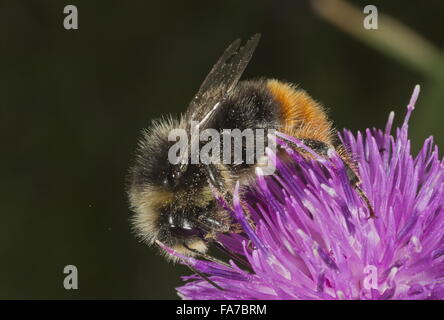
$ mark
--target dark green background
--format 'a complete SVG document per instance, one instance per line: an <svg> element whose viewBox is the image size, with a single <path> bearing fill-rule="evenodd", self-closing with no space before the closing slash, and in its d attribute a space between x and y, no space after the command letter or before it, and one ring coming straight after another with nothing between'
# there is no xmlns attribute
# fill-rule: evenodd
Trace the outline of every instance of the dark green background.
<svg viewBox="0 0 444 320"><path fill-rule="evenodd" d="M257 32L263 33L261 43L244 77L268 76L296 82L329 108L329 113L338 128L363 129L371 126L384 127L389 111L395 110L400 121L414 85L422 84L421 98L411 121L415 142L433 133L441 143L440 121L444 111L433 98L432 89L442 96L443 88L430 82L424 75L348 36L315 14L308 1L233 1L31 1L0 1L0 136L2 141L0 163L0 298L134 298L163 299L176 298L174 287L181 283L179 276L188 273L187 268L167 263L155 250L137 242L129 228L129 212L124 191L124 177L141 128L146 127L152 119L167 113L178 113L184 110L206 74L226 46L237 37L246 38ZM389 14L416 31L440 48L443 44L443 1L374 1L380 12ZM70 263L79 268L79 291L66 291L63 287L63 267ZM68 31L63 28L63 6L76 4L79 11L79 30ZM435 125L428 126L426 121L414 123L418 117L435 120ZM352 1L361 8L368 2Z"/></svg>

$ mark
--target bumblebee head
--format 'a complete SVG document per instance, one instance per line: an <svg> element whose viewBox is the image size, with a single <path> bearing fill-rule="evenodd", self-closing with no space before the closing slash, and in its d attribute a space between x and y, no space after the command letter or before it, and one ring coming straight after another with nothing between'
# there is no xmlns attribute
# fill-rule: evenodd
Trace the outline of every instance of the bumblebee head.
<svg viewBox="0 0 444 320"><path fill-rule="evenodd" d="M207 165L174 163L169 162L169 152L174 143L168 140L169 133L173 130L181 127L181 121L175 121L171 119L156 122L145 132L139 144L134 163L130 170L128 182L128 194L132 209L135 213L132 219L135 231L143 240L151 244L157 240L181 253L189 255L207 251L207 242L214 237L216 233L227 231L229 222L226 213L222 214L213 195L209 182L223 177L220 171L216 166L209 170Z"/></svg>

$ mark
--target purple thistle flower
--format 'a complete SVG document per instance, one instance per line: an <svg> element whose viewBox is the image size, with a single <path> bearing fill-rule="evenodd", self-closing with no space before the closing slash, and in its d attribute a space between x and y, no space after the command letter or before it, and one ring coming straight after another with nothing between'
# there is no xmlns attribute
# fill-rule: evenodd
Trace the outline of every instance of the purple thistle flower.
<svg viewBox="0 0 444 320"><path fill-rule="evenodd" d="M165 247L186 263L205 275L224 290L220 290L197 275L182 277L189 282L176 289L183 299L444 299L444 176L443 163L438 156L438 150L431 138L427 139L418 155L412 155L407 133L409 119L419 93L417 85L410 101L402 128L396 128L396 136L391 135L394 113L390 114L385 130L368 129L355 135L346 130L341 134L342 141L356 158L363 189L373 206L377 218L369 219L369 208L350 183L341 159L332 149L328 159L318 157L313 160L307 160L286 145L285 140L300 144L297 139L279 134L278 143L293 158L294 166L275 157L277 173L272 176L257 175L257 183L244 197L241 207L238 186L235 191L233 210L228 208L244 229L244 233L221 235L218 242L233 254L246 262L249 272L235 260L230 260L229 265L182 256Z"/></svg>

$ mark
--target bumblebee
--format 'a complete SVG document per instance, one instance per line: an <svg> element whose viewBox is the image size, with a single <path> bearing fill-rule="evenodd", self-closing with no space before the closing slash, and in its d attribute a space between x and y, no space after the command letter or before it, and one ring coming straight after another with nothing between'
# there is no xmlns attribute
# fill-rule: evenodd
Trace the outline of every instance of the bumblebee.
<svg viewBox="0 0 444 320"><path fill-rule="evenodd" d="M358 186L359 180L350 157L341 144L336 141L335 131L322 106L313 99L303 90L292 84L272 79L263 79L239 81L261 37L257 33L243 47L239 39L229 45L207 76L185 113L178 119L170 117L155 121L143 134L138 146L135 159L129 173L128 194L133 212L133 224L138 235L149 244L158 241L180 253L188 256L205 255L209 245L220 233L240 232L239 226L233 222L228 212L219 206L213 194L214 188L224 197L229 199L237 180L247 184L257 165L243 163L230 165L220 164L174 164L168 161L168 152L174 142L168 140L171 130L179 128L189 133L193 128L192 123L197 123L200 128L211 128L221 132L227 129L238 129L257 128L267 130L277 130L297 138L321 156L325 156L330 148L336 149L346 165L351 183L366 198Z"/></svg>

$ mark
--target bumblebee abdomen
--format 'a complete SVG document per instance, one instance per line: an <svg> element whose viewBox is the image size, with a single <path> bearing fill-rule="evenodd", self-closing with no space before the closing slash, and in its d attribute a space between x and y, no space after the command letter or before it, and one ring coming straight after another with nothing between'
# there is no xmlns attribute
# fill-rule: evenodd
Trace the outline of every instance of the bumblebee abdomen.
<svg viewBox="0 0 444 320"><path fill-rule="evenodd" d="M333 141L333 131L331 122L328 119L323 107L312 98L303 90L295 87L294 85L282 82L274 79L267 80L267 88L277 102L281 121L279 131L301 139L307 139L320 141L325 143L331 145Z"/></svg>
<svg viewBox="0 0 444 320"><path fill-rule="evenodd" d="M209 127L220 130L227 129L238 129L242 130L259 128L264 129L271 128L275 129L281 124L280 115L276 112L279 108L279 103L268 88L266 79L253 80L241 81L233 91L224 101Z"/></svg>
<svg viewBox="0 0 444 320"><path fill-rule="evenodd" d="M210 127L220 130L225 129L273 129L301 139L308 139L321 141L329 145L333 143L333 136L334 130L322 106L313 99L303 90L291 84L272 79L261 79L257 80L241 81L236 88L223 103L219 111L215 116Z"/></svg>

